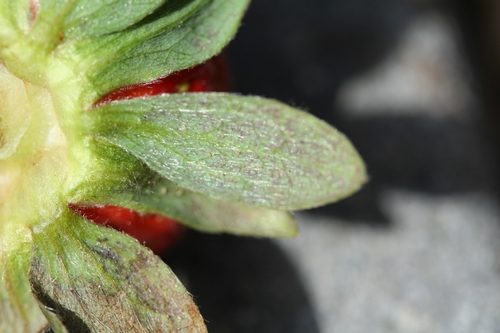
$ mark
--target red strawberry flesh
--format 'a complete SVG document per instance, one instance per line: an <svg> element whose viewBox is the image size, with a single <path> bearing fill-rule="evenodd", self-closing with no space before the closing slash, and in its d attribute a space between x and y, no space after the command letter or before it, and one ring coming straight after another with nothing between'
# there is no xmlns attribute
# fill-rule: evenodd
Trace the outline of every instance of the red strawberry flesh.
<svg viewBox="0 0 500 333"><path fill-rule="evenodd" d="M177 244L185 233L186 229L183 225L174 220L158 214L142 214L130 209L122 207L110 205L95 206L77 205L74 204L69 207L80 215L93 222L100 225L107 226L122 231L138 240L141 243L148 247L156 254L160 254L170 249Z"/></svg>

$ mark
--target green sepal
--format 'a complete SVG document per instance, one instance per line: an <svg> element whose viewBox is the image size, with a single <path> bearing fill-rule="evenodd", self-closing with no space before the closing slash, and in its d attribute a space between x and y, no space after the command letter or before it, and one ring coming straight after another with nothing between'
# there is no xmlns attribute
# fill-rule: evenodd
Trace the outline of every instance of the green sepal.
<svg viewBox="0 0 500 333"><path fill-rule="evenodd" d="M0 49L5 46L17 40L21 34L27 30L29 26L29 13L27 10L29 7L30 0L14 0L10 1L0 1Z"/></svg>
<svg viewBox="0 0 500 333"><path fill-rule="evenodd" d="M38 303L39 306L46 319L48 319L49 324L45 327L43 331L39 331L39 333L72 333L72 331L69 331L66 327L62 321L57 315L57 314L53 312L52 313L53 309L49 307L42 304ZM86 331L82 331L83 333L87 333ZM76 331L79 332L81 331Z"/></svg>
<svg viewBox="0 0 500 333"><path fill-rule="evenodd" d="M96 174L106 174L105 179L96 179L91 177L82 182L67 195L71 203L76 204L101 205L113 205L130 208L143 213L157 213L172 218L189 227L200 231L214 233L225 233L261 237L293 237L297 235L298 228L294 219L288 212L246 205L241 203L215 199L208 196L181 188L174 183L160 177L132 155L120 148L108 143L91 141L88 145L96 156L94 168L101 171Z"/></svg>
<svg viewBox="0 0 500 333"><path fill-rule="evenodd" d="M166 94L158 97L115 102L87 112L92 134L95 139L111 143L123 149L136 157L157 173L183 188L219 199L278 209L291 210L309 208L338 200L356 191L366 181L366 172L361 158L346 137L329 125L307 113L290 107L277 101L256 97L246 97L223 93Z"/></svg>
<svg viewBox="0 0 500 333"><path fill-rule="evenodd" d="M10 157L16 150L22 138L29 126L31 118L31 113L29 101L31 91L21 80L10 74L0 63L0 81L2 84L0 87L0 94L1 98L0 107L0 160Z"/></svg>
<svg viewBox="0 0 500 333"><path fill-rule="evenodd" d="M98 0L42 0L39 4L35 19L30 33L32 38L52 45L52 47L68 40L79 39L91 37L98 37L115 32L120 31L135 24L150 14L168 0L110 0L106 1ZM27 12L30 9L27 5L25 9Z"/></svg>
<svg viewBox="0 0 500 333"><path fill-rule="evenodd" d="M163 4L172 1L162 0L110 0L106 1L98 0L79 0L73 5L72 10L65 18L64 23L64 39L68 40L89 37L96 37L122 30L138 22L151 13Z"/></svg>
<svg viewBox="0 0 500 333"><path fill-rule="evenodd" d="M295 237L298 232L297 224L289 212L247 205L242 203L216 199L208 196L181 188L173 182L159 178L152 183L152 187L146 191L134 194L133 209L144 210L161 214L168 216L196 230L213 233L228 233L237 235L280 238Z"/></svg>
<svg viewBox="0 0 500 333"><path fill-rule="evenodd" d="M284 238L295 237L298 232L297 224L290 213L283 211L247 205L237 202L221 200L181 188L168 180L157 177L155 180L150 181L150 187L144 188L139 191L121 191L108 196L100 202L103 203L121 206L143 212L160 214L171 218L195 230L211 233L226 233L244 236Z"/></svg>
<svg viewBox="0 0 500 333"><path fill-rule="evenodd" d="M5 333L29 333L38 332L47 325L47 321L40 310L36 301L31 293L28 278L28 273L32 249L29 237L23 238L19 233L16 237L15 243L10 240L2 240L0 243L0 264L2 268L0 270L0 332Z"/></svg>
<svg viewBox="0 0 500 333"><path fill-rule="evenodd" d="M175 11L179 8L189 6L193 2L201 2L197 0L111 0L42 0L33 25L33 34L38 34L38 30L47 32L46 38L56 37L60 43L76 39L91 38L99 37L122 31L131 26L131 31L137 30L132 25L142 26L145 22L150 22L160 17L167 16L168 18L163 22L152 27L158 29L182 22L183 16ZM52 25L48 24L52 20Z"/></svg>
<svg viewBox="0 0 500 333"><path fill-rule="evenodd" d="M63 82L68 80L67 75L79 81L81 92L79 104L84 108L88 108L102 96L119 87L152 80L201 63L219 53L234 36L250 0L134 0L89 1L83 0L41 0L35 20L31 22L30 1L20 1L0 3L0 55L16 75L28 79L36 79L38 84L45 85L49 81L57 81L60 75ZM45 71L48 67L52 71L49 77Z"/></svg>
<svg viewBox="0 0 500 333"><path fill-rule="evenodd" d="M45 313L50 312L47 317L55 333L156 332L207 332L204 322L190 296L170 269L156 256L149 250L130 237L117 231L96 225L86 221L68 210L54 223L33 228L32 233L34 247L29 276L32 291ZM66 330L56 328L62 324Z"/></svg>
<svg viewBox="0 0 500 333"><path fill-rule="evenodd" d="M65 191L65 197L69 203L78 203L85 202L99 204L106 204L106 198L116 196L116 193L132 193L139 192L148 187L148 182L155 174L140 161L132 155L115 146L108 143L98 142L94 140L87 140L86 147L91 156L89 165L80 173L87 172L77 177L77 182ZM80 162L76 158L75 163ZM87 170L93 170L89 173Z"/></svg>
<svg viewBox="0 0 500 333"><path fill-rule="evenodd" d="M122 32L102 37L98 39L84 40L61 51L61 57L77 55L79 63L75 65L78 71L86 72L89 80L93 86L93 95L88 96L94 101L99 97L117 88L131 84L149 81L201 63L221 52L235 34L249 0L193 0L189 1L172 2L172 9L156 13L154 17L148 18L143 22Z"/></svg>

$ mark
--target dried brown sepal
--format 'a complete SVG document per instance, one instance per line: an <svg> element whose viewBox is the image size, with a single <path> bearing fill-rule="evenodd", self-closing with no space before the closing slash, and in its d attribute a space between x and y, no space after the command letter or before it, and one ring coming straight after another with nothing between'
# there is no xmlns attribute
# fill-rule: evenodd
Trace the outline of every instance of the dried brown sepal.
<svg viewBox="0 0 500 333"><path fill-rule="evenodd" d="M198 333L206 332L205 324L193 300L169 268L149 250L131 238L121 233L89 223L76 216L72 219L71 227L62 231L49 227L33 232L35 248L29 275L32 290L55 333L94 333L137 332L141 333L182 332ZM62 324L65 327L58 330L54 328Z"/></svg>

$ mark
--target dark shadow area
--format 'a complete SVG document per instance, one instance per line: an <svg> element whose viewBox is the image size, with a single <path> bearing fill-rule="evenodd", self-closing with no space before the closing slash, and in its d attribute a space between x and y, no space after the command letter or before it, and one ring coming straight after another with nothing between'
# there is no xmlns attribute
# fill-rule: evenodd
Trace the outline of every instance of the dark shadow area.
<svg viewBox="0 0 500 333"><path fill-rule="evenodd" d="M444 120L413 116L398 116L382 117L366 117L342 124L343 129L349 136L369 166L369 172L373 183L398 188L403 188L433 194L443 194L476 191L489 191L493 189L489 167L492 163L486 158L487 153L477 147L484 147L481 135L473 127L466 123L448 119Z"/></svg>
<svg viewBox="0 0 500 333"><path fill-rule="evenodd" d="M388 188L396 188L438 195L479 191L491 192L496 190L495 172L494 168L496 156L489 154L491 150L484 133L478 133L477 128L465 122L446 119L435 119L416 116L374 116L336 123L351 140L365 160L370 176L370 182L357 194L338 203L313 210L318 214L328 214L349 219L360 220L365 219L368 223L383 226L389 223L378 207L378 196L381 191Z"/></svg>
<svg viewBox="0 0 500 333"><path fill-rule="evenodd" d="M496 4L496 0L483 0L479 1L471 0L449 0L451 9L457 18L460 26L466 48L467 56L476 76L477 93L481 98L484 109L484 115L487 120L485 128L488 134L496 146L496 154L500 157L500 53L500 30L499 26L500 14L500 5Z"/></svg>
<svg viewBox="0 0 500 333"><path fill-rule="evenodd" d="M342 0L323 1L319 0L272 1L254 0L236 38L229 47L229 54L236 91L246 94L255 94L278 99L307 110L330 123L346 134L353 142L367 163L371 182L353 196L338 203L312 210L313 213L330 215L354 222L368 223L374 226L389 226L390 222L379 208L378 200L380 192L387 188L398 188L434 194L445 194L494 189L491 170L484 170L485 166L494 166L484 160L488 152L476 149L483 146L477 140L487 139L484 133L477 133L477 126L469 126L464 123L414 116L375 116L352 120L343 119L335 112L333 102L340 85L347 80L377 65L396 45L412 20L429 9L438 9L454 16L465 15L461 1Z"/></svg>
<svg viewBox="0 0 500 333"><path fill-rule="evenodd" d="M345 80L373 66L383 59L395 45L416 13L414 8L404 1L396 0L276 0L272 1L260 0L253 0L235 39L230 45L228 50L234 81L235 91L275 98L285 102L305 108L321 117L323 112L331 112L333 98L340 84Z"/></svg>
<svg viewBox="0 0 500 333"><path fill-rule="evenodd" d="M207 324L209 332L214 333L236 332L241 333L315 333L319 332L314 312L302 283L295 269L281 250L269 240L229 236L225 235L217 236L191 232L181 245L163 259L172 268L193 295Z"/></svg>

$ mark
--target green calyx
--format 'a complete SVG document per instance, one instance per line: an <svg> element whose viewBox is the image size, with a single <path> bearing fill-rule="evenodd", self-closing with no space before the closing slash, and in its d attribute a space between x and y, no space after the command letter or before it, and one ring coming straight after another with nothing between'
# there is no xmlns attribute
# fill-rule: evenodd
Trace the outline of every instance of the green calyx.
<svg viewBox="0 0 500 333"><path fill-rule="evenodd" d="M118 205L143 212L164 214L200 231L269 237L293 237L298 228L288 211L314 207L339 200L359 189L367 178L363 162L347 138L327 124L306 113L273 100L225 93L175 94L117 102L95 107L95 102L108 93L122 86L149 81L203 62L219 53L233 37L249 0L15 0L0 2L0 261L4 269L0 273L0 332L37 333L49 324L54 332L169 332L174 331L205 332L205 327L190 297L166 266L148 250L127 236L85 221L67 207L73 203ZM117 311L115 317L106 312L110 306Z"/></svg>

